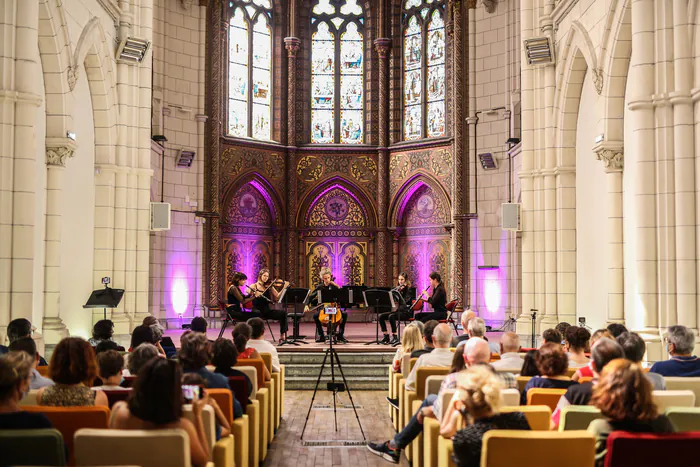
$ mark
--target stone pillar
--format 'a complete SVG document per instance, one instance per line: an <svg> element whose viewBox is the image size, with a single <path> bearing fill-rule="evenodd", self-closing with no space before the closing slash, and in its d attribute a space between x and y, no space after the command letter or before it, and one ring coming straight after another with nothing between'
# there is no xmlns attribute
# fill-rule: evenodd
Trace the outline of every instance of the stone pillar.
<svg viewBox="0 0 700 467"><path fill-rule="evenodd" d="M286 164L287 200L287 254L286 275L288 280L301 284L301 270L297 268L300 252L297 247L300 241L296 223L297 202L296 151L299 135L297 129L297 55L301 46L301 40L295 37L286 37L284 41L287 52L288 70L288 121L287 126L288 132L287 136L288 148Z"/></svg>
<svg viewBox="0 0 700 467"><path fill-rule="evenodd" d="M449 5L452 11L453 47L452 51L453 71L452 87L453 127L452 131L454 140L453 151L454 163L452 175L452 222L453 226L450 257L451 271L451 282L448 292L448 299L453 296L460 297L460 305L465 304L464 261L464 247L465 239L464 216L465 193L468 186L467 180L469 172L465 165L465 135L464 128L465 122L464 103L467 81L465 65L465 33L465 26L468 20L468 10L464 9L464 3L460 0L449 0Z"/></svg>
<svg viewBox="0 0 700 467"><path fill-rule="evenodd" d="M623 209L622 186L624 161L622 143L604 143L597 145L594 149L598 160L603 161L606 175L607 196L607 203L609 207L607 226L608 236L608 286L607 319L608 324L614 323L625 324L624 303L624 254L623 231Z"/></svg>
<svg viewBox="0 0 700 467"><path fill-rule="evenodd" d="M374 46L378 55L379 83L378 130L378 168L377 203L378 219L376 245L376 279L375 286L387 286L393 283L394 278L389 276L391 272L390 262L391 240L387 227L387 221L389 198L389 176L388 125L389 111L388 98L389 78L388 59L391 48L391 40L387 38L379 38L374 41Z"/></svg>
<svg viewBox="0 0 700 467"><path fill-rule="evenodd" d="M400 273L399 254L399 246L400 232L398 228L392 232L391 241L392 239L392 257L393 273L393 277L397 280ZM415 278L409 278L409 280L415 280Z"/></svg>
<svg viewBox="0 0 700 467"><path fill-rule="evenodd" d="M62 224L64 173L66 161L73 156L76 147L74 142L66 138L53 141L48 139L46 143L46 163L47 167L45 227L44 302L43 334L47 345L55 345L63 338L68 336L68 331L60 316L60 292Z"/></svg>

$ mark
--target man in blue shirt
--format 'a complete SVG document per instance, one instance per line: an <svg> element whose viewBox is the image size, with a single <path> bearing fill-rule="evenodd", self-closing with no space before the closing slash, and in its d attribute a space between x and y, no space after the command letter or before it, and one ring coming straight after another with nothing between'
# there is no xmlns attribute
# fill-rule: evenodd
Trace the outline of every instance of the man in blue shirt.
<svg viewBox="0 0 700 467"><path fill-rule="evenodd" d="M677 325L668 327L667 338L667 350L671 358L665 361L655 363L649 371L663 376L676 377L700 377L700 360L697 356L693 356L693 352L695 344L695 336L693 331L682 325Z"/></svg>

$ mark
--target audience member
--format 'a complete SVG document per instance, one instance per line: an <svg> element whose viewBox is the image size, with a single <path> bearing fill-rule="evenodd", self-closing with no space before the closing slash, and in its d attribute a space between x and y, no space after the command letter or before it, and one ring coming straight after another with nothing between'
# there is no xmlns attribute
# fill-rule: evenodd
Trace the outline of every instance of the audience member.
<svg viewBox="0 0 700 467"><path fill-rule="evenodd" d="M485 333L486 329L485 321L481 318L473 318L468 322L467 331L468 335L472 338L478 338L483 340L488 341L485 337ZM500 350L498 344L494 343L490 343L488 344L492 354L498 354ZM464 345L468 341L463 341L458 344L458 346Z"/></svg>
<svg viewBox="0 0 700 467"><path fill-rule="evenodd" d="M496 369L505 369L512 370L515 374L523 367L524 359L519 355L520 347L521 349L519 336L513 332L507 332L502 335L500 345L500 359L491 363L491 366Z"/></svg>
<svg viewBox="0 0 700 467"><path fill-rule="evenodd" d="M114 350L122 352L126 350L115 342L111 341L101 341L95 348L95 354L97 355L108 350Z"/></svg>
<svg viewBox="0 0 700 467"><path fill-rule="evenodd" d="M250 325L246 323L238 323L235 327L232 333L234 343L238 351L238 360L249 359L259 359L261 358L257 350L252 347L248 347L248 342L250 341L252 334L252 329ZM271 381L271 374L264 364L263 369L264 382Z"/></svg>
<svg viewBox="0 0 700 467"><path fill-rule="evenodd" d="M107 319L102 319L104 320L100 320L94 324L92 332L92 337L88 341L94 348L100 343L104 341L113 341L112 337L114 332L114 325L112 321Z"/></svg>
<svg viewBox="0 0 700 467"><path fill-rule="evenodd" d="M156 343L155 337L153 331L150 326L140 325L135 328L132 332L131 339L131 343L130 347L129 352L131 352L135 349L141 344L146 343L155 345Z"/></svg>
<svg viewBox="0 0 700 467"><path fill-rule="evenodd" d="M555 330L556 330L561 334L562 338L564 338L565 338L566 334L566 332L570 326L572 325L567 322L560 322L555 326ZM563 339L560 341L560 345L564 343Z"/></svg>
<svg viewBox="0 0 700 467"><path fill-rule="evenodd" d="M441 434L446 437L453 436L454 456L455 463L458 467L471 466L479 466L481 462L482 441L485 434L492 429L529 430L530 426L524 414L520 412L499 413L501 401L500 394L502 387L502 381L485 365L476 365L461 373L457 383L457 390L443 419ZM462 418L467 425L466 427L454 433L456 426L455 420Z"/></svg>
<svg viewBox="0 0 700 467"><path fill-rule="evenodd" d="M539 350L530 350L525 354L522 367L519 376L531 376L529 377L539 376L540 374L536 364L536 357Z"/></svg>
<svg viewBox="0 0 700 467"><path fill-rule="evenodd" d="M38 405L55 406L108 406L107 396L101 391L96 392L91 389L92 383L97 374L94 350L88 342L78 337L68 337L60 341L54 350L49 367L49 375L55 384L39 389L37 395L37 401Z"/></svg>
<svg viewBox="0 0 700 467"><path fill-rule="evenodd" d="M651 367L650 372L658 373L663 376L694 377L700 376L700 359L693 354L695 343L695 335L693 330L681 325L675 325L668 328L666 340L667 344L667 350L670 356L669 360L657 362Z"/></svg>
<svg viewBox="0 0 700 467"><path fill-rule="evenodd" d="M210 397L208 403L214 411L216 420L215 419L216 429L216 439L218 440L231 434L231 426L226 415L223 412L215 399ZM204 389L208 388L208 383L203 377L195 373L187 373L182 375L182 385L192 385L201 387L204 394ZM185 403L191 403L191 401L185 400ZM234 413L234 419L237 417Z"/></svg>
<svg viewBox="0 0 700 467"><path fill-rule="evenodd" d="M409 375L407 376L405 386L407 391L411 391L415 390L415 386L417 369L425 366L438 367L450 367L452 362L453 355L449 347L451 340L451 331L449 327L446 323L440 323L435 328L433 332L432 339L434 350L419 357Z"/></svg>
<svg viewBox="0 0 700 467"><path fill-rule="evenodd" d="M567 351L568 361L568 368L578 368L587 366L590 360L585 355L591 335L589 331L582 327L574 326L570 326L567 330L565 336L565 351Z"/></svg>
<svg viewBox="0 0 700 467"><path fill-rule="evenodd" d="M653 401L651 383L645 378L641 366L626 359L616 359L611 362L603 369L599 383L594 387L591 403L600 410L605 419L598 419L591 422L587 430L596 435L596 466L602 467L605 462L607 438L614 430L643 433L669 433L674 431L674 427L666 416L659 414L656 406Z"/></svg>
<svg viewBox="0 0 700 467"><path fill-rule="evenodd" d="M213 356L211 362L215 367L215 372L227 377L241 376L245 378L247 390L247 397L251 397L253 386L251 380L246 374L232 367L237 364L238 352L233 342L224 338L218 338L213 345Z"/></svg>
<svg viewBox="0 0 700 467"><path fill-rule="evenodd" d="M607 338L611 340L615 340L611 333L606 329L599 329L592 334L589 340L588 347L591 350L595 344L599 339L603 338ZM572 377L572 381L579 381L583 377L593 377L593 372L591 360L589 360L588 365L578 368Z"/></svg>
<svg viewBox="0 0 700 467"><path fill-rule="evenodd" d="M164 331L163 327L159 324L154 324L149 326L153 332L154 345L158 348L159 352L167 358L174 358L177 354L177 350L174 344L170 338L167 338L167 341L169 341L170 345L163 345L164 340L163 337Z"/></svg>
<svg viewBox="0 0 700 467"><path fill-rule="evenodd" d="M415 350L423 349L423 339L419 327L413 322L405 328L402 336L401 343L396 352L393 359L392 365L395 372L401 372L401 364L405 355L410 355Z"/></svg>
<svg viewBox="0 0 700 467"><path fill-rule="evenodd" d="M470 320L476 317L476 315L472 310L467 310L462 312L460 318L463 334L452 338L451 347L457 347L460 342L468 340L470 337L469 333L467 332L468 328L468 324Z"/></svg>
<svg viewBox="0 0 700 467"><path fill-rule="evenodd" d="M594 379L590 382L586 382L569 387L565 395L561 397L552 417L553 427L557 427L559 425L561 410L570 405L588 405L592 396L593 388L597 383L601 372L610 361L624 357L623 349L618 343L610 339L604 338L598 340L591 351L591 364L594 374Z"/></svg>
<svg viewBox="0 0 700 467"><path fill-rule="evenodd" d="M156 357L162 356L153 344L144 343L135 348L129 355L128 361L126 363L129 374L130 375L135 377L143 366L152 359Z"/></svg>
<svg viewBox="0 0 700 467"><path fill-rule="evenodd" d="M563 340L562 334L556 329L551 328L546 330L542 333L542 341L541 345L548 343L552 343L561 344Z"/></svg>
<svg viewBox="0 0 700 467"><path fill-rule="evenodd" d="M195 467L204 467L210 459L211 447L206 436L201 412L210 399L206 395L201 399L192 402L194 424L182 416L183 395L181 382L182 374L179 364L175 361L159 358L152 358L141 369L136 379L131 397L128 401L119 401L112 407L110 427L116 429L135 429L146 430L176 428L184 430L189 438L191 462Z"/></svg>
<svg viewBox="0 0 700 467"><path fill-rule="evenodd" d="M196 317L192 319L190 327L191 331L206 334L207 326L207 320L202 317Z"/></svg>
<svg viewBox="0 0 700 467"><path fill-rule="evenodd" d="M25 352L33 359L31 372L29 390L36 390L46 386L50 386L54 384L50 379L42 376L36 369L39 362L39 355L36 349L36 344L31 337L23 337L14 341L10 344L9 349L12 352L17 352L21 351Z"/></svg>
<svg viewBox="0 0 700 467"><path fill-rule="evenodd" d="M160 324L158 319L154 316L153 315L149 315L143 318L142 325L151 326Z"/></svg>
<svg viewBox="0 0 700 467"><path fill-rule="evenodd" d="M626 332L628 332L627 328L622 324L616 323L612 323L607 326L607 329L612 335L615 339L620 335Z"/></svg>
<svg viewBox="0 0 700 467"><path fill-rule="evenodd" d="M550 388L567 389L572 385L577 383L570 380L565 374L568 367L568 359L561 345L551 343L547 343L538 350L535 360L540 376L533 376L527 383L521 395L521 405L526 405L527 401L527 393L529 389L536 388Z"/></svg>
<svg viewBox="0 0 700 467"><path fill-rule="evenodd" d="M409 326L414 326L418 327L419 330L422 338L424 334L424 329L425 325L426 324L421 321L419 321L417 320L410 323Z"/></svg>
<svg viewBox="0 0 700 467"><path fill-rule="evenodd" d="M10 344L16 340L25 337L31 338L34 329L30 321L24 318L13 319L8 325L7 330L7 337ZM38 366L47 366L48 364L46 360L41 356L39 356L39 361ZM0 355L8 352L9 348L3 345L0 345Z"/></svg>
<svg viewBox="0 0 700 467"><path fill-rule="evenodd" d="M103 384L92 388L94 390L127 390L121 386L124 364L124 358L118 351L112 350L108 350L97 355L98 374Z"/></svg>
<svg viewBox="0 0 700 467"><path fill-rule="evenodd" d="M21 410L20 401L29 390L34 360L27 352L18 352L12 351L0 357L0 430L34 429L47 428L52 428L51 422L42 413L32 413Z"/></svg>
<svg viewBox="0 0 700 467"><path fill-rule="evenodd" d="M434 330L440 323L436 320L430 320L425 322L423 328L423 333L424 347L421 349L417 349L410 353L411 358L418 358L422 355L429 353L433 350L433 336Z"/></svg>
<svg viewBox="0 0 700 467"><path fill-rule="evenodd" d="M251 328L251 338L247 343L247 347L256 349L260 353L270 353L272 357L272 372L279 373L280 371L280 365L279 356L275 346L271 343L265 340L264 334L265 330L265 321L261 318L255 317L248 320L247 322Z"/></svg>
<svg viewBox="0 0 700 467"><path fill-rule="evenodd" d="M641 365L646 349L646 344L639 334L632 332L627 332L618 336L617 340L624 352L624 358ZM664 378L662 375L650 371L644 373L646 377L652 385L652 390L666 390L666 383Z"/></svg>

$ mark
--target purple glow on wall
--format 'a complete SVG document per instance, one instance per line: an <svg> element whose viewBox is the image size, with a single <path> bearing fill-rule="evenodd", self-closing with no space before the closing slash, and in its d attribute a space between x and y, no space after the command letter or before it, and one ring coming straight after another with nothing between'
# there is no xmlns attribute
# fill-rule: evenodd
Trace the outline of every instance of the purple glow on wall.
<svg viewBox="0 0 700 467"><path fill-rule="evenodd" d="M424 184L423 182L415 183L407 189L406 193L403 198L397 214L397 219L402 219L406 208L416 191L421 188ZM413 180L409 180L404 186L408 184L412 183Z"/></svg>
<svg viewBox="0 0 700 467"><path fill-rule="evenodd" d="M487 271L489 272L484 279L484 292L483 292L485 304L487 309L492 316L498 311L501 304L501 292L500 281L498 277L498 271Z"/></svg>

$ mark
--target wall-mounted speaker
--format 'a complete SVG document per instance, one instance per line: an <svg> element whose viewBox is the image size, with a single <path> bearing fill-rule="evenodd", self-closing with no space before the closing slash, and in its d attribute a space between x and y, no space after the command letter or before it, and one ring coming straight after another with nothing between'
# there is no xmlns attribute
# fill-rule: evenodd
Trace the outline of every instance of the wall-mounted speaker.
<svg viewBox="0 0 700 467"><path fill-rule="evenodd" d="M502 203L502 230L521 231L521 204L517 203Z"/></svg>
<svg viewBox="0 0 700 467"><path fill-rule="evenodd" d="M170 230L171 226L171 207L170 203L151 202L150 207L150 217L151 221L150 226L150 231L163 231Z"/></svg>

